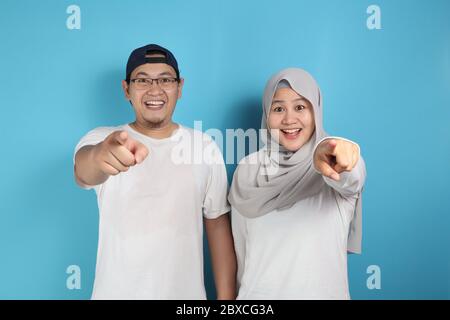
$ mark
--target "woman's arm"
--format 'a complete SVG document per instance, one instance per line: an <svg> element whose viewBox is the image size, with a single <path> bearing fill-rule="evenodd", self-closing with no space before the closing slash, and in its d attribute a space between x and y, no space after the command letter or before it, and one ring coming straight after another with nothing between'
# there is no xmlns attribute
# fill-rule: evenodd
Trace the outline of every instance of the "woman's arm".
<svg viewBox="0 0 450 320"><path fill-rule="evenodd" d="M323 175L325 182L337 191L344 196L350 196L356 194L362 190L365 181L366 173L365 165L364 161L360 155L360 150L357 144L348 140L334 137L332 138L327 138L320 142L315 149L314 154L314 169Z"/></svg>

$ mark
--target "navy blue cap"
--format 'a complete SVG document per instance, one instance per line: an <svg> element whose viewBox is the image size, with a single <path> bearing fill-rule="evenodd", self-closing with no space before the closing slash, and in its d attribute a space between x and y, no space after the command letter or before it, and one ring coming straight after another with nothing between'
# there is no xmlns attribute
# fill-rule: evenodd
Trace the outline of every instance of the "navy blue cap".
<svg viewBox="0 0 450 320"><path fill-rule="evenodd" d="M129 82L132 71L141 65L147 63L164 63L173 67L175 71L178 79L179 77L179 72L178 65L177 61L174 56L170 51L165 48L155 44L150 44L133 50L129 57L126 68L126 81ZM145 57L151 53L159 53L164 55L164 57Z"/></svg>

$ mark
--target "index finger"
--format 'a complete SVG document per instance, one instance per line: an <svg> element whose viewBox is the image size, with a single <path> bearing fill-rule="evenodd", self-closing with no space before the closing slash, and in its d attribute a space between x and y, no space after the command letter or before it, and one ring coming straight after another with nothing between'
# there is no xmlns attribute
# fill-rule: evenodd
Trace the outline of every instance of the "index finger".
<svg viewBox="0 0 450 320"><path fill-rule="evenodd" d="M337 145L337 141L334 139L328 139L326 142L325 146L324 146L327 152L332 155L335 155L335 150Z"/></svg>
<svg viewBox="0 0 450 320"><path fill-rule="evenodd" d="M115 136L115 141L122 145L125 145L127 141L128 137L128 135L126 131L118 131Z"/></svg>

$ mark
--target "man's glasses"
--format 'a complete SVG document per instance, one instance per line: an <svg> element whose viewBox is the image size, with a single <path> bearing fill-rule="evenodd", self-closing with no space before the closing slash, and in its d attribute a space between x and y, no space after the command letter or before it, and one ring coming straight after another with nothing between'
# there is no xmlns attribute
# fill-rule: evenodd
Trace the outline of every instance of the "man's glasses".
<svg viewBox="0 0 450 320"><path fill-rule="evenodd" d="M135 85L137 89L150 89L154 82L162 89L171 89L175 88L176 84L178 84L179 80L178 78L159 78L155 79L149 78L137 78L129 80Z"/></svg>

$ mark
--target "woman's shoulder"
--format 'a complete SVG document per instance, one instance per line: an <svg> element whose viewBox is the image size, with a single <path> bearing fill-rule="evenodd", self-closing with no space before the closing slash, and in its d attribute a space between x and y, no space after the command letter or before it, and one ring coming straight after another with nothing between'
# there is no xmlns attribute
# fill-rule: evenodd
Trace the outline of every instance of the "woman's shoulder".
<svg viewBox="0 0 450 320"><path fill-rule="evenodd" d="M264 148L261 148L261 149L248 155L240 160L238 164L238 166L243 165L253 165L257 164L261 162L261 157L264 156Z"/></svg>

